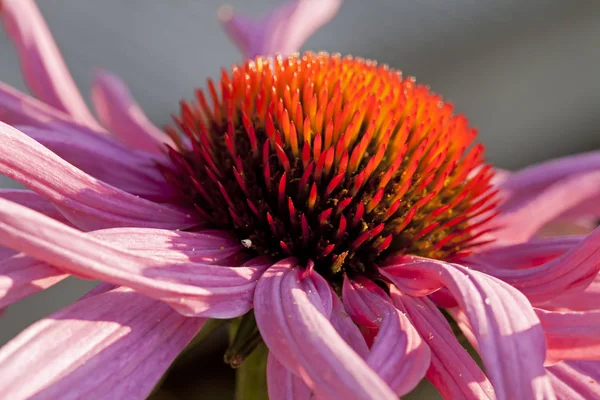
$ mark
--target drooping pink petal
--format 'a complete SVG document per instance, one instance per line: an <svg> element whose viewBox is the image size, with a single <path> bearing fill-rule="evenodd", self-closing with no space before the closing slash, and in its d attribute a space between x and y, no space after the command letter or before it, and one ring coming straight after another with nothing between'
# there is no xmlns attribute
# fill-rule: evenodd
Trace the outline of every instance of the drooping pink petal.
<svg viewBox="0 0 600 400"><path fill-rule="evenodd" d="M542 304L553 299L559 295L564 293L581 291L591 283L597 275L600 268L600 227L561 256L543 264L529 268L516 270L490 264L471 264L474 268L507 282L525 295L535 305ZM524 244L516 248L517 257L525 248L535 250L540 248L536 242L530 245ZM559 239L556 240L557 252L564 251L564 247L568 244L568 240L563 241ZM509 258L513 247L509 246L496 250L500 252L504 251Z"/></svg>
<svg viewBox="0 0 600 400"><path fill-rule="evenodd" d="M191 262L220 265L237 266L242 264L249 259L248 255L241 257L242 246L225 232L216 231L186 232L138 228L116 228L87 233L91 236L143 256L157 258L161 260L172 262ZM0 308L4 307L49 287L70 276L62 270L32 257L22 254L12 257L10 253L0 258ZM240 255L234 260L233 255Z"/></svg>
<svg viewBox="0 0 600 400"><path fill-rule="evenodd" d="M89 131L84 134L73 129L65 127L54 129L20 126L19 130L38 142L63 159L88 174L106 183L126 192L154 201L161 202L174 201L180 194L169 184L156 166L157 159L149 157L147 153L132 150L127 148L112 137ZM160 157L162 162L164 157Z"/></svg>
<svg viewBox="0 0 600 400"><path fill-rule="evenodd" d="M254 57L258 55L271 56L277 54L287 55L299 51L304 42L323 25L330 21L336 14L343 0L289 0L257 20L251 20L246 17L235 15L231 6L224 6L219 9L219 18L225 31L240 50L245 57Z"/></svg>
<svg viewBox="0 0 600 400"><path fill-rule="evenodd" d="M75 230L34 211L4 200L0 200L0 244L25 253L51 265L60 266L61 270L81 277L95 279L132 288L151 297L164 301L184 315L223 318L232 318L243 314L251 309L254 289L257 279L270 264L267 259L258 257L248 261L240 267L234 267L196 263L179 263L141 255L113 246Z"/></svg>
<svg viewBox="0 0 600 400"><path fill-rule="evenodd" d="M403 292L415 296L423 296L444 287L448 289L468 318L478 343L480 353L496 392L497 397L501 399L526 398L553 398L552 391L543 366L546 355L546 349L543 331L540 322L526 297L509 285L492 277L456 264L451 264L441 261L410 256L391 258L380 272Z"/></svg>
<svg viewBox="0 0 600 400"><path fill-rule="evenodd" d="M428 345L431 351L431 364L427 372L426 377L436 388L445 399L495 399L495 393L493 387L486 376L473 359L457 340L445 318L435 305L426 297L413 297L402 294L398 289L392 286L390 292L395 305L401 310L405 312Z"/></svg>
<svg viewBox="0 0 600 400"><path fill-rule="evenodd" d="M299 376L295 375L284 366L269 352L267 363L267 383L269 400L310 400L313 396L311 390Z"/></svg>
<svg viewBox="0 0 600 400"><path fill-rule="evenodd" d="M206 230L194 232L173 231L167 230L143 228L113 228L88 233L94 237L133 252L156 258L180 262L195 262L205 264L214 264L223 265L230 257L243 250L241 243L229 232L214 230Z"/></svg>
<svg viewBox="0 0 600 400"><path fill-rule="evenodd" d="M147 397L166 369L205 323L203 318L187 318L178 314L165 304L124 288L118 288L105 293L86 298L32 325L0 350L0 391L3 397L12 399L27 398L65 399L88 398L143 399Z"/></svg>
<svg viewBox="0 0 600 400"><path fill-rule="evenodd" d="M24 254L20 253L0 260L0 308L3 308L13 303L56 284L70 275L56 268L50 266L46 263L35 259Z"/></svg>
<svg viewBox="0 0 600 400"><path fill-rule="evenodd" d="M34 192L29 190L17 189L0 189L0 198L16 203L20 204L26 207L34 210L63 223L70 225L68 221L53 204Z"/></svg>
<svg viewBox="0 0 600 400"><path fill-rule="evenodd" d="M597 310L600 303L600 275L597 275L589 286L588 286L582 291L574 291L560 295L548 302L541 304L540 307L545 309L557 311L580 311Z"/></svg>
<svg viewBox="0 0 600 400"><path fill-rule="evenodd" d="M565 361L547 368L553 387L558 399L563 400L585 400L600 399L600 361Z"/></svg>
<svg viewBox="0 0 600 400"><path fill-rule="evenodd" d="M17 49L21 64L24 79L32 92L39 98L50 105L70 115L77 121L92 127L97 127L97 123L89 111L72 78L53 38L38 8L33 0L2 0L2 10L0 14L6 31Z"/></svg>
<svg viewBox="0 0 600 400"><path fill-rule="evenodd" d="M346 311L341 300L334 293L333 298L333 305L330 320L332 325L340 335L350 346L356 353L364 359L369 355L369 348L364 338L356 324L352 320Z"/></svg>
<svg viewBox="0 0 600 400"><path fill-rule="evenodd" d="M108 283L104 282L95 286L79 299L79 301L86 299L90 297L105 293L114 289L118 288L118 286Z"/></svg>
<svg viewBox="0 0 600 400"><path fill-rule="evenodd" d="M272 355L282 364L293 373L300 376L304 381L317 395L325 398L364 399L397 399L395 395L385 383L343 339L329 321L332 310L324 305L322 298L326 293L318 293L319 280L324 280L316 272L299 268L295 259L290 258L277 263L267 270L260 279L256 289L254 305L256 319L260 332Z"/></svg>
<svg viewBox="0 0 600 400"><path fill-rule="evenodd" d="M536 313L540 320L546 337L547 347L547 355L546 359L548 363L554 363L564 360L600 360L600 310L581 312L571 312L549 311L539 309L535 309Z"/></svg>
<svg viewBox="0 0 600 400"><path fill-rule="evenodd" d="M196 223L193 216L170 207L154 203L119 190L88 175L64 161L41 145L14 128L0 122L0 173L5 175L23 184L54 203L69 220L80 229L90 230L122 226L152 227L173 229L189 227Z"/></svg>
<svg viewBox="0 0 600 400"><path fill-rule="evenodd" d="M40 127L46 127L50 125L75 127L81 129L87 129L96 132L107 133L102 129L93 130L74 120L70 115L20 91L6 83L0 82L0 121L4 122L10 125L28 125Z"/></svg>
<svg viewBox="0 0 600 400"><path fill-rule="evenodd" d="M527 241L537 233L543 226L568 212L573 214L580 205L586 205L591 201L600 202L600 169L567 177L550 185L511 208L503 207L505 211L493 222L502 228L495 231L494 236L500 241L506 243L519 243Z"/></svg>
<svg viewBox="0 0 600 400"><path fill-rule="evenodd" d="M499 185L504 195L508 198L504 205L508 209L512 209L519 203L532 196L536 196L540 191L557 182L565 178L587 172L600 170L600 151L591 152L558 158L526 168L520 171L513 173Z"/></svg>
<svg viewBox="0 0 600 400"><path fill-rule="evenodd" d="M345 277L343 287L343 299L345 308L357 324L379 330L365 361L387 382L397 395L402 396L413 390L425 375L430 363L430 350L408 318L393 306L389 298L382 289L366 278L358 278L352 282Z"/></svg>
<svg viewBox="0 0 600 400"><path fill-rule="evenodd" d="M164 143L174 147L174 143L167 135L152 124L132 97L128 88L118 77L106 71L97 70L92 87L92 101L102 123L125 144L134 149L138 149L157 154L164 154Z"/></svg>

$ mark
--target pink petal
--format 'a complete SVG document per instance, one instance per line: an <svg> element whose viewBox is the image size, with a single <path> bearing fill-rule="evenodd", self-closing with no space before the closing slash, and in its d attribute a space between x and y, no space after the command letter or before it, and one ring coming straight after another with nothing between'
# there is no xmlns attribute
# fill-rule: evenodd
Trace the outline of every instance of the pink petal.
<svg viewBox="0 0 600 400"><path fill-rule="evenodd" d="M535 309L536 313L540 320L546 337L547 347L547 363L554 363L564 360L600 360L600 310L581 312L568 312L550 311Z"/></svg>
<svg viewBox="0 0 600 400"><path fill-rule="evenodd" d="M103 241L139 254L160 259L181 262L193 262L205 264L217 264L222 265L234 255L240 253L243 249L240 243L233 234L224 231L210 230L191 232L174 231L145 228L112 228L88 233L94 237Z"/></svg>
<svg viewBox="0 0 600 400"><path fill-rule="evenodd" d="M505 268L503 264L499 266L488 264L472 264L474 268L500 279L510 284L526 295L531 302L536 305L549 301L561 294L571 291L580 291L587 287L596 276L600 268L600 227L561 256L541 265L529 268L516 270ZM524 249L529 249L534 252L541 247L539 243L525 244L516 247L518 265L520 255ZM564 250L569 241L557 239L549 241L550 247L555 243L556 247L554 255ZM497 250L506 253L507 261L515 247L509 246Z"/></svg>
<svg viewBox="0 0 600 400"><path fill-rule="evenodd" d="M153 203L122 191L95 179L69 164L30 138L10 126L0 123L0 172L32 189L55 204L72 223L81 229L89 230L122 226L140 226L175 229L193 226L195 222L192 216L169 207Z"/></svg>
<svg viewBox="0 0 600 400"><path fill-rule="evenodd" d="M139 255L152 257L171 262L192 262L233 266L237 266L248 260L248 256L232 258L235 254L241 256L242 246L227 233L218 231L184 232L138 228L117 228L92 232L88 235L131 251ZM47 288L59 282L68 276L62 270L23 254L13 257L8 253L0 258L0 308L4 307Z"/></svg>
<svg viewBox="0 0 600 400"><path fill-rule="evenodd" d="M367 363L387 382L397 395L402 396L412 391L425 375L430 363L430 350L408 318L394 307L384 291L368 279L360 278L352 282L345 278L343 288L343 299L345 308L357 324L370 328L379 329L374 341L371 350L366 359Z"/></svg>
<svg viewBox="0 0 600 400"><path fill-rule="evenodd" d="M169 137L150 122L139 106L133 99L127 86L116 76L106 71L98 70L92 87L92 101L102 123L125 144L134 149L138 149L158 154L164 154L166 143L175 148L174 144Z"/></svg>
<svg viewBox="0 0 600 400"><path fill-rule="evenodd" d="M270 353L269 353L267 361L267 381L269 400L309 400L313 398L311 389L309 388L299 376L295 375L286 368Z"/></svg>
<svg viewBox="0 0 600 400"><path fill-rule="evenodd" d="M554 389L558 399L569 400L588 400L600 398L600 361L566 361L547 368Z"/></svg>
<svg viewBox="0 0 600 400"><path fill-rule="evenodd" d="M219 18L225 31L240 50L245 57L250 58L259 55L269 56L277 54L288 55L298 51L306 40L323 25L330 21L336 14L343 0L288 0L287 2L277 7L256 21L250 20L242 16L236 16L230 6L224 6L219 11Z"/></svg>
<svg viewBox="0 0 600 400"><path fill-rule="evenodd" d="M14 202L41 213L60 222L70 225L70 224L60 212L53 204L34 192L29 190L15 189L0 189L0 198Z"/></svg>
<svg viewBox="0 0 600 400"><path fill-rule="evenodd" d="M97 127L97 123L90 113L71 76L44 20L38 8L33 0L3 0L1 16L4 23L5 30L13 42L18 52L24 78L30 89L37 97L52 106L70 115L77 121L92 127Z"/></svg>
<svg viewBox="0 0 600 400"><path fill-rule="evenodd" d="M549 302L545 303L539 306L545 309L559 311L580 311L597 310L600 303L600 275L597 275L589 286L588 286L582 291L574 291L560 295Z"/></svg>
<svg viewBox="0 0 600 400"><path fill-rule="evenodd" d="M149 395L156 383L175 358L205 323L203 318L186 318L178 314L165 304L124 288L120 288L82 300L32 325L0 350L0 391L3 397L14 399L31 397L53 399L99 398L128 399L144 399Z"/></svg>
<svg viewBox="0 0 600 400"><path fill-rule="evenodd" d="M578 207L591 201L600 201L600 171L596 170L567 177L550 185L512 208L502 207L506 210L493 223L503 228L494 232L494 236L504 243L518 243L526 241L532 237L546 224L556 219L566 212L574 213Z"/></svg>
<svg viewBox="0 0 600 400"><path fill-rule="evenodd" d="M35 259L24 254L20 253L0 260L0 309L5 307L13 303L47 288L61 281L70 275L60 270L50 266L44 262Z"/></svg>
<svg viewBox="0 0 600 400"><path fill-rule="evenodd" d="M0 244L26 253L32 257L60 267L63 271L86 278L96 279L115 284L130 287L151 297L164 301L184 315L223 318L232 318L243 314L251 309L254 288L257 280L262 273L270 264L268 260L259 257L249 261L240 267L233 267L195 263L176 263L123 250L68 227L31 210L0 199Z"/></svg>
<svg viewBox="0 0 600 400"><path fill-rule="evenodd" d="M332 325L340 335L350 346L356 353L365 360L369 353L369 348L364 338L356 324L352 320L346 311L341 301L336 294L333 294L333 305L330 320Z"/></svg>
<svg viewBox="0 0 600 400"><path fill-rule="evenodd" d="M28 125L40 127L46 127L50 125L74 127L80 129L106 133L103 129L94 130L81 124L76 121L69 115L0 81L0 121L4 122L10 125Z"/></svg>
<svg viewBox="0 0 600 400"><path fill-rule="evenodd" d="M323 279L315 271L299 269L294 259L287 259L277 263L267 270L258 282L255 297L255 315L260 332L272 355L282 364L293 373L300 376L304 381L318 396L334 399L393 399L397 398L385 383L343 339L329 321L331 310L321 299L327 294L318 292L318 287L322 287Z"/></svg>
<svg viewBox="0 0 600 400"><path fill-rule="evenodd" d="M44 146L69 163L95 178L126 192L157 202L167 202L175 200L182 195L173 189L156 166L157 159L149 156L145 153L128 149L113 138L93 131L83 132L64 127L53 129L30 127L18 127L21 131ZM161 163L165 157L159 157Z"/></svg>
<svg viewBox="0 0 600 400"><path fill-rule="evenodd" d="M484 364L496 391L498 398L520 399L553 396L543 366L546 353L544 336L540 323L529 302L520 292L502 281L465 267L436 260L406 256L390 258L385 268L380 268L380 272L402 291L410 295L422 296L428 292L431 293L444 286L449 290L467 316L478 343Z"/></svg>
<svg viewBox="0 0 600 400"><path fill-rule="evenodd" d="M523 201L529 197L538 193L552 184L565 178L587 172L600 170L600 152L594 151L555 159L529 167L517 172L513 173L500 184L503 194L509 198L504 207L509 209L514 208L516 204Z"/></svg>
<svg viewBox="0 0 600 400"><path fill-rule="evenodd" d="M456 339L447 321L432 301L425 297L413 297L402 294L398 289L393 286L390 288L392 300L397 307L406 313L431 350L431 364L427 372L426 377L436 388L445 399L496 399L493 387L486 376L468 353Z"/></svg>

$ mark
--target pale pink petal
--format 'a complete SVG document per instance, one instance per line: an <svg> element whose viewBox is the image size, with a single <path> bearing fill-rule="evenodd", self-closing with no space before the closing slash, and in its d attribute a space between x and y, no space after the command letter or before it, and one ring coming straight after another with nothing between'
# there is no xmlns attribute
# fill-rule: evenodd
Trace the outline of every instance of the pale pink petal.
<svg viewBox="0 0 600 400"><path fill-rule="evenodd" d="M343 339L329 321L332 310L323 304L322 298L326 293L317 293L321 283L317 280L323 280L316 272L299 268L295 259L286 259L275 264L264 273L257 285L254 304L256 320L261 334L271 353L277 360L293 373L300 376L309 387L319 396L330 399L397 399L395 395L385 383Z"/></svg>
<svg viewBox="0 0 600 400"><path fill-rule="evenodd" d="M194 232L188 232L143 228L113 228L88 233L94 237L114 245L143 255L166 260L181 262L195 262L205 264L215 264L222 265L233 256L241 252L243 248L239 240L232 234L228 232L215 230L206 230Z"/></svg>
<svg viewBox="0 0 600 400"><path fill-rule="evenodd" d="M405 395L414 389L424 376L430 364L430 352L428 347L407 317L393 306L389 298L382 289L369 280L362 277L352 282L345 277L343 287L343 299L345 308L357 324L373 329L378 331L366 360L369 366L377 372L399 396Z"/></svg>
<svg viewBox="0 0 600 400"><path fill-rule="evenodd" d="M92 87L92 101L102 123L125 144L132 148L159 154L163 154L165 150L165 143L174 147L174 143L167 135L152 124L132 97L128 88L118 77L106 71L98 70Z"/></svg>
<svg viewBox="0 0 600 400"><path fill-rule="evenodd" d="M249 255L241 254L242 246L229 233L216 231L186 232L138 228L116 228L112 229L90 232L89 235L137 254L152 257L171 262L194 262L198 263L237 266L242 264L249 259ZM8 253L0 258L0 308L4 307L49 287L68 277L62 270L29 256L22 254L13 257Z"/></svg>
<svg viewBox="0 0 600 400"><path fill-rule="evenodd" d="M267 383L269 400L309 400L313 397L311 389L309 388L299 376L295 375L285 367L270 353L269 353L267 361Z"/></svg>
<svg viewBox="0 0 600 400"><path fill-rule="evenodd" d="M132 150L127 148L112 137L91 131L82 134L70 128L65 127L52 129L23 126L19 126L18 129L44 146L69 163L95 178L126 192L157 202L167 202L174 201L181 195L166 180L156 165L158 159L151 157L146 153ZM165 161L163 156L161 162Z"/></svg>
<svg viewBox="0 0 600 400"><path fill-rule="evenodd" d="M223 318L232 318L243 314L251 309L254 289L257 279L270 264L268 260L259 257L251 260L239 267L234 267L197 263L176 263L172 261L140 255L114 246L75 230L34 211L4 200L0 200L0 245L24 252L32 257L60 267L63 271L86 278L95 279L132 288L151 297L164 301L184 315Z"/></svg>
<svg viewBox="0 0 600 400"><path fill-rule="evenodd" d="M431 364L427 372L426 377L436 388L445 399L495 399L495 393L493 387L486 376L473 359L457 340L445 318L432 301L425 297L413 297L402 294L398 289L392 286L390 292L395 305L401 310L405 312L428 345L431 351Z"/></svg>
<svg viewBox="0 0 600 400"><path fill-rule="evenodd" d="M547 368L553 387L558 399L563 400L587 400L600 399L600 361L566 361Z"/></svg>
<svg viewBox="0 0 600 400"><path fill-rule="evenodd" d="M515 172L501 182L499 186L504 196L508 197L505 207L509 209L513 208L519 203L531 196L537 195L540 191L554 183L565 178L587 172L600 170L600 151L591 152L558 158L526 168L520 171Z"/></svg>
<svg viewBox="0 0 600 400"><path fill-rule="evenodd" d="M53 204L36 193L30 190L14 189L0 189L0 198L8 200L34 210L63 223L70 225L68 221Z"/></svg>
<svg viewBox="0 0 600 400"><path fill-rule="evenodd" d="M546 349L543 331L540 322L526 297L508 284L492 277L456 264L451 264L436 260L408 256L391 258L384 268L379 271L402 291L410 295L422 296L435 291L443 286L447 288L467 316L477 340L480 353L498 397L502 399L552 398L552 392L543 365L546 355Z"/></svg>
<svg viewBox="0 0 600 400"><path fill-rule="evenodd" d="M543 226L568 212L572 213L576 211L579 206L587 204L591 201L600 201L600 169L567 177L550 185L511 208L504 205L504 212L497 217L493 223L501 228L492 233L498 240L504 243L518 243L527 241L537 233Z"/></svg>
<svg viewBox="0 0 600 400"><path fill-rule="evenodd" d="M304 42L323 25L330 21L336 14L343 0L288 0L259 19L255 20L250 20L246 17L234 15L233 9L229 6L224 6L219 9L219 18L225 31L240 50L245 57L254 57L258 55L268 56L278 54L287 55L299 51Z"/></svg>
<svg viewBox="0 0 600 400"><path fill-rule="evenodd" d="M50 105L70 115L76 120L91 127L97 127L97 123L90 113L71 76L44 20L38 8L33 0L2 0L0 17L3 21L6 32L12 40L19 54L24 79L33 93L39 98Z"/></svg>
<svg viewBox="0 0 600 400"><path fill-rule="evenodd" d="M0 172L30 188L55 204L72 223L81 229L90 230L120 226L134 226L176 229L193 226L196 222L193 216L170 207L154 203L119 190L94 178L69 164L41 145L14 128L0 122Z"/></svg>
<svg viewBox="0 0 600 400"><path fill-rule="evenodd" d="M0 308L3 308L13 303L47 288L61 281L70 275L45 263L35 259L24 254L20 253L0 260Z"/></svg>
<svg viewBox="0 0 600 400"><path fill-rule="evenodd" d="M600 303L600 275L597 275L589 286L588 286L582 291L574 291L560 295L549 302L541 304L540 307L550 310L561 311L580 311L597 310Z"/></svg>
<svg viewBox="0 0 600 400"><path fill-rule="evenodd" d="M546 337L547 347L547 355L546 360L549 364L564 360L600 360L600 310L581 312L568 312L550 311L535 309L536 313L540 320Z"/></svg>
<svg viewBox="0 0 600 400"><path fill-rule="evenodd" d="M175 358L205 323L203 318L187 318L178 314L165 304L124 288L120 288L81 300L66 308L32 325L0 350L0 392L3 398L18 399L31 397L62 400L87 398L144 399L149 395L156 383Z"/></svg>
<svg viewBox="0 0 600 400"><path fill-rule="evenodd" d="M571 291L581 291L593 281L600 269L600 227L561 256L543 264L529 268L516 270L508 268L504 265L481 264L475 263L470 265L478 270L498 278L510 284L526 295L531 302L536 305L549 301L561 294ZM563 251L569 240L563 241L559 239L549 241L557 244L557 252ZM516 249L517 255L525 249L529 248L534 250L539 248L538 243L530 245L524 244ZM497 252L505 251L507 258L507 264L513 247L509 246L497 250Z"/></svg>

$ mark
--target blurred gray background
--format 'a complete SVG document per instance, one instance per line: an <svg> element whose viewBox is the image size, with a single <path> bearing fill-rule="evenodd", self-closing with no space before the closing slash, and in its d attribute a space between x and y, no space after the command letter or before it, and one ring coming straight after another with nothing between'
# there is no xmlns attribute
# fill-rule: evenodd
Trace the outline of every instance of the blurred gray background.
<svg viewBox="0 0 600 400"><path fill-rule="evenodd" d="M600 148L600 75L600 1L521 0L345 0L337 17L309 40L304 49L338 52L375 59L416 77L455 104L457 111L466 114L486 145L488 160L501 167L513 169L556 156ZM87 94L94 67L101 67L116 73L128 83L135 97L152 120L159 124L166 123L181 98L191 98L194 87L203 85L207 76L216 77L221 66L229 66L241 57L221 30L215 15L221 0L37 0L79 87ZM90 287L92 283L71 280L9 308L0 325L0 343L6 341L32 322L78 297ZM0 79L23 90L16 53L7 38L0 33ZM280 0L229 0L236 10L257 16L277 4ZM7 179L0 177L0 185L12 185Z"/></svg>

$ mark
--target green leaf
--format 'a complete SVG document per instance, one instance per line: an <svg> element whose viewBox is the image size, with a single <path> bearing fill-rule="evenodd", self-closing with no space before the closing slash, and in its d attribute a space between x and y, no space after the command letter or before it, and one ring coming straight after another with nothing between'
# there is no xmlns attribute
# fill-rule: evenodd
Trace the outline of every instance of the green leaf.
<svg viewBox="0 0 600 400"><path fill-rule="evenodd" d="M260 343L256 348L236 371L236 389L235 400L263 400L268 398L266 375L266 369L268 349L264 343Z"/></svg>

